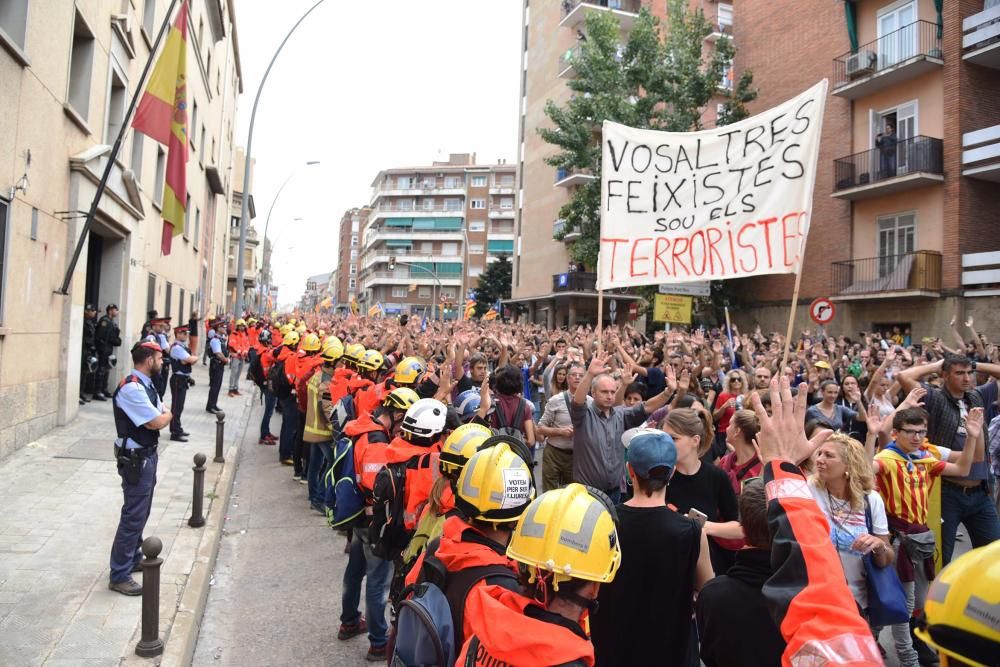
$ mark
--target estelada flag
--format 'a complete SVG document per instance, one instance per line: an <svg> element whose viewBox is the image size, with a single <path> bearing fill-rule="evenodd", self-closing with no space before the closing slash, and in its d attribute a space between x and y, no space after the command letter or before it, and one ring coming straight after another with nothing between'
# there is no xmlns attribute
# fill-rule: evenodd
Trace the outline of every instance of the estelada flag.
<svg viewBox="0 0 1000 667"><path fill-rule="evenodd" d="M161 253L169 256L173 237L183 233L185 224L186 170L188 155L188 108L186 100L186 63L188 0L184 0L169 32L162 52L155 65L132 124L134 128L168 148L165 183L161 205L163 224L161 239Z"/></svg>

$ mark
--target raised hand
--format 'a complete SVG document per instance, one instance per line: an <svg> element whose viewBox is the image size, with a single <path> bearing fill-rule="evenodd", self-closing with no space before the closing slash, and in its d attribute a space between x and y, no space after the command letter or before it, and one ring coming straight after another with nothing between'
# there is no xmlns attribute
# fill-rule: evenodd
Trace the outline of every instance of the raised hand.
<svg viewBox="0 0 1000 667"><path fill-rule="evenodd" d="M922 407L924 406L924 398L927 394L927 390L920 386L918 386L909 392L905 399L899 404L899 409L904 409Z"/></svg>
<svg viewBox="0 0 1000 667"><path fill-rule="evenodd" d="M608 355L606 354L596 353L593 357L588 367L587 372L593 377L605 372L607 365Z"/></svg>
<svg viewBox="0 0 1000 667"><path fill-rule="evenodd" d="M831 435L832 431L825 429L818 429L810 440L806 438L804 427L808 387L804 384L799 386L797 396L793 398L787 378L783 377L779 380L775 378L771 380L770 394L773 417L768 415L762 404L758 393L754 392L751 396L751 404L758 417L761 428L756 441L762 461L767 462L772 460L787 461L797 465L809 458L818 447Z"/></svg>
<svg viewBox="0 0 1000 667"><path fill-rule="evenodd" d="M982 407L977 407L970 410L966 419L966 425L967 437L971 439L978 439L982 431L984 419L984 411Z"/></svg>

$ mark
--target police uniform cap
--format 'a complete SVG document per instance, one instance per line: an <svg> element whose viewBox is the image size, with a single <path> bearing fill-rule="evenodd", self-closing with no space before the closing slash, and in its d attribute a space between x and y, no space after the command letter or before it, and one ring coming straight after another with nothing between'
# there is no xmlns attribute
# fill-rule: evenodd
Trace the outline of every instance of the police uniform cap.
<svg viewBox="0 0 1000 667"><path fill-rule="evenodd" d="M189 331L189 326L187 325L178 325L178 326L174 328L174 333L188 333Z"/></svg>
<svg viewBox="0 0 1000 667"><path fill-rule="evenodd" d="M85 309L83 309L87 312L92 311L97 311L96 307L92 304L89 303L85 305Z"/></svg>

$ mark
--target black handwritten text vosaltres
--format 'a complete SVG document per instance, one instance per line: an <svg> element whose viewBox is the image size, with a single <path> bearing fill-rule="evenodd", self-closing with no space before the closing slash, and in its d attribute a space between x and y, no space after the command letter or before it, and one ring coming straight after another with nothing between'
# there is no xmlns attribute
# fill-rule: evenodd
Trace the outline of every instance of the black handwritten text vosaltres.
<svg viewBox="0 0 1000 667"><path fill-rule="evenodd" d="M760 114L760 122L720 128L709 134L672 142L636 142L611 133L606 139L604 174L606 216L627 223L627 234L620 224L602 231L602 265L610 281L622 280L636 284L646 282L696 280L704 276L721 277L792 271L797 262L802 240L808 229L808 207L796 196L785 202L782 190L800 190L809 168L809 141L817 140L818 128L811 132L819 100L807 96L788 112Z"/></svg>

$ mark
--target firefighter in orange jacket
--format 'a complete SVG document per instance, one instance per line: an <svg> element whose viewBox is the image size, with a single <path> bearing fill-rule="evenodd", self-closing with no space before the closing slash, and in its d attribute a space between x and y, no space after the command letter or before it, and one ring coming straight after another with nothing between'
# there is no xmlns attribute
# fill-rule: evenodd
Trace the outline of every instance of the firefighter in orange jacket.
<svg viewBox="0 0 1000 667"><path fill-rule="evenodd" d="M496 585L479 586L473 589L466 600L465 620L469 635L455 664L461 666L514 665L591 667L594 663L594 650L585 629L587 615L595 609L600 584L612 581L621 561L614 510L608 498L574 482L565 487L546 492L530 503L518 521L506 551L507 557L518 563L524 594Z"/></svg>
<svg viewBox="0 0 1000 667"><path fill-rule="evenodd" d="M370 641L368 659L381 659L385 658L388 633L384 610L386 591L392 571L392 563L374 555L367 528L373 513L371 501L377 473L386 464L388 444L391 438L398 436L405 412L418 401L416 393L406 388L397 388L386 396L382 405L372 413L363 415L345 425L344 433L353 440L356 479L368 502L364 516L357 528L357 538L348 543L349 560L344 572L341 621L337 639L345 640L368 631ZM366 579L367 616L371 623L370 627L359 610L362 579Z"/></svg>
<svg viewBox="0 0 1000 667"><path fill-rule="evenodd" d="M295 442L293 450L293 477L301 483L308 484L308 459L310 451L304 440L304 432L306 421L306 406L308 399L307 383L315 371L323 364L324 360L320 354L321 344L319 337L313 333L307 333L301 338L295 365L295 386L296 407L299 414L298 427L295 437Z"/></svg>
<svg viewBox="0 0 1000 667"><path fill-rule="evenodd" d="M414 529L419 512L427 501L435 476L441 437L445 429L448 408L442 403L434 399L419 399L407 410L400 428L400 435L391 440L386 453L386 463L403 463L412 461L413 465L407 472L405 487L404 514L404 527L410 531Z"/></svg>
<svg viewBox="0 0 1000 667"><path fill-rule="evenodd" d="M463 469L457 485L456 507L461 516L452 516L446 519L441 536L431 541L414 568L417 572L416 581L444 581L443 591L450 603L455 632L455 646L461 646L471 630L466 613L466 599L457 599L469 585L467 577L478 579L472 586L497 585L520 594L516 565L507 558L506 551L514 525L534 497L535 490L529 465L505 442L485 447L471 457ZM478 568L476 573L471 573L470 568Z"/></svg>
<svg viewBox="0 0 1000 667"><path fill-rule="evenodd" d="M228 337L229 359L230 372L228 397L239 396L239 380L248 356L250 342L247 331L247 322L241 318L236 320L234 329Z"/></svg>
<svg viewBox="0 0 1000 667"><path fill-rule="evenodd" d="M360 362L366 351L363 345L356 343L350 343L345 346L344 353L342 357L343 365L337 368L330 386L331 403L336 404L349 393L352 380L357 376Z"/></svg>
<svg viewBox="0 0 1000 667"><path fill-rule="evenodd" d="M397 364L391 377L358 392L356 398L358 414L369 412L379 405L386 394L396 387L408 387L413 389L423 376L425 369L424 361L418 357L405 357Z"/></svg>
<svg viewBox="0 0 1000 667"><path fill-rule="evenodd" d="M300 341L299 333L292 330L284 334L281 347L272 353L273 360L269 367L268 377L271 378L272 373L270 367L280 363L284 365L284 380L278 385L272 384L271 389L275 394L282 417L282 423L279 435L279 460L284 465L293 465L293 456L297 433L299 429L299 413L295 395L295 386L297 375L297 365L298 357L296 349Z"/></svg>

